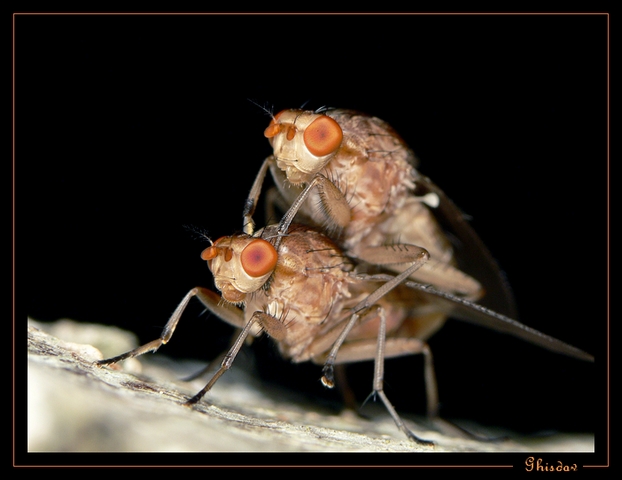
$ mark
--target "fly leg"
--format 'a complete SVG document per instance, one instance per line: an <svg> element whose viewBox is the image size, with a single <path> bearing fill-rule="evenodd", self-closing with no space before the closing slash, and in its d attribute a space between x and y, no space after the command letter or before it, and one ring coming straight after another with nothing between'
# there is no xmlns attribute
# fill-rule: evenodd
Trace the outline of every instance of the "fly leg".
<svg viewBox="0 0 622 480"><path fill-rule="evenodd" d="M264 218L266 219L266 224L270 225L279 220L273 220L281 217L277 213L277 209L283 212L287 210L288 206L285 204L285 200L277 189L273 187L266 192L266 199L264 212L265 212Z"/></svg>
<svg viewBox="0 0 622 480"><path fill-rule="evenodd" d="M424 354L425 384L427 399L427 412L429 417L436 417L438 410L438 393L431 352L428 345L421 340L413 337L404 337L386 338L386 320L384 308L379 305L374 305L361 314L362 322L374 319L379 319L378 335L376 340L368 339L349 341L345 342L340 350L336 366L353 362L374 359L374 367L373 390L371 396L378 396L399 429L411 440L423 445L432 445L432 442L417 437L405 424L384 392L384 362L385 358L417 354Z"/></svg>
<svg viewBox="0 0 622 480"><path fill-rule="evenodd" d="M375 361L373 388L373 394L379 396L391 416L399 429L410 439L420 444L427 445L434 445L429 441L421 439L414 434L404 423L384 392L383 387L386 332L386 319L384 313L384 309L380 308L379 313L380 322L377 343L377 349Z"/></svg>
<svg viewBox="0 0 622 480"><path fill-rule="evenodd" d="M145 344L123 354L95 362L99 366L113 364L129 358L136 357L148 352L155 352L170 340L181 317L191 298L195 296L211 311L229 324L241 328L244 324L244 314L242 310L230 304L222 303L220 296L208 289L201 287L195 287L187 293L175 310L166 324L159 338Z"/></svg>
<svg viewBox="0 0 622 480"><path fill-rule="evenodd" d="M427 263L413 275L413 279L425 283L440 285L443 290L455 292L468 299L474 301L481 297L483 293L481 285L475 279L456 268L446 263L434 263L432 257L432 261ZM375 265L388 265L388 269L397 273L404 271L404 266L399 264L408 261L412 245L401 244L370 246L357 245L353 251L349 253L353 256L368 263Z"/></svg>
<svg viewBox="0 0 622 480"><path fill-rule="evenodd" d="M425 249L409 245L409 249L400 251L399 261L404 262L408 260L412 262L411 266L398 275L393 277L374 291L362 301L353 308L354 312L347 324L336 338L325 362L323 370L322 383L331 389L334 385L334 374L333 367L335 363L338 351L346 339L349 333L359 320L361 312L371 307L381 298L391 290L396 287L406 279L429 259L429 254ZM386 253L386 247L369 247L375 251ZM329 334L327 337L333 340Z"/></svg>
<svg viewBox="0 0 622 480"><path fill-rule="evenodd" d="M431 350L426 342L414 337L388 337L385 342L383 358L392 358L418 354L423 355L424 361L424 377L426 393L427 416L432 419L437 418L439 409L438 391ZM367 339L361 340L347 341L342 347L339 352L339 356L335 367L348 363L368 360L376 358L378 349L377 342Z"/></svg>
<svg viewBox="0 0 622 480"><path fill-rule="evenodd" d="M233 344L229 352L225 355L220 367L201 391L191 398L186 401L184 405L189 406L198 402L213 386L216 382L231 366L236 357L249 334L253 332L253 327L258 324L272 337L277 341L283 340L285 333L285 325L276 318L261 311L255 312Z"/></svg>
<svg viewBox="0 0 622 480"><path fill-rule="evenodd" d="M276 192L268 192L266 199L266 219L274 217L274 207L277 206L287 213L285 218L281 220L281 233L286 231L300 208L303 202L308 196L312 188L317 188L325 211L331 210L328 206L332 197L337 197L338 210L348 209L348 219L338 218L334 222L349 222L349 206L340 191L324 176L320 174L321 178L315 179L304 188L296 185L290 185L287 190L276 189ZM273 156L269 156L263 163L254 181L244 207L243 218L243 232L252 236L255 230L255 223L253 218L268 170L270 170L272 177L277 185L288 181L282 170L277 167ZM299 200L294 208L289 205Z"/></svg>
<svg viewBox="0 0 622 480"><path fill-rule="evenodd" d="M319 196L319 205L328 224L339 229L347 226L350 221L351 215L351 209L344 195L334 183L325 176L318 173L312 179L293 202L279 223L279 238L274 247L278 249L281 237L285 235L296 215L314 188Z"/></svg>
<svg viewBox="0 0 622 480"><path fill-rule="evenodd" d="M228 351L232 346L235 340L239 334L239 329L232 333L232 335L228 347L205 366L198 371L187 376L182 378L183 381L188 382L203 376L205 374L213 370L214 366L221 363L223 361L224 357Z"/></svg>
<svg viewBox="0 0 622 480"><path fill-rule="evenodd" d="M274 156L269 156L264 161L255 179L250 191L244 207L243 218L243 232L252 236L255 229L255 223L252 217L255 211L259 197L261 193L263 183L267 172L270 165L274 163Z"/></svg>

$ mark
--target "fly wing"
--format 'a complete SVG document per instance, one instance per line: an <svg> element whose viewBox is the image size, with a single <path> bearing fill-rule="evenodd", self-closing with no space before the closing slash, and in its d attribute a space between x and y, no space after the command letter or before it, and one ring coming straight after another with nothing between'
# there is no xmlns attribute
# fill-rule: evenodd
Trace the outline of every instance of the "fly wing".
<svg viewBox="0 0 622 480"><path fill-rule="evenodd" d="M451 317L487 328L502 333L511 335L533 344L557 353L583 360L593 362L594 357L580 349L548 335L483 306L442 291L437 290L430 286L410 281L403 283L408 287L420 291L433 298L435 305ZM374 278L385 280L392 277L387 275L375 275Z"/></svg>
<svg viewBox="0 0 622 480"><path fill-rule="evenodd" d="M431 208L441 226L459 241L456 248L458 267L478 280L484 287L486 294L479 303L495 311L514 318L518 316L514 296L504 273L500 268L490 252L478 235L465 219L465 215L447 195L427 177L421 176L416 179L416 195L434 194L439 198L438 206Z"/></svg>
<svg viewBox="0 0 622 480"><path fill-rule="evenodd" d="M404 281L402 285L420 292L432 301L437 310L453 318L484 327L497 332L510 335L553 352L586 361L593 362L595 358L590 354L580 349L548 335L484 306L436 289L432 286L412 281ZM391 280L394 276L386 274L358 274L358 278L368 281L383 282Z"/></svg>

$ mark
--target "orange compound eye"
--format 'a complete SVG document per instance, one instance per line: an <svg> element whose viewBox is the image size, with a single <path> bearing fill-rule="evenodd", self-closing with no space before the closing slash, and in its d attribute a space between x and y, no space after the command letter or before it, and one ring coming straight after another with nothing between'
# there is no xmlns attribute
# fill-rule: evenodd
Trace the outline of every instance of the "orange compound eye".
<svg viewBox="0 0 622 480"><path fill-rule="evenodd" d="M252 277L260 277L269 273L275 268L277 261L277 253L273 246L268 242L262 239L255 239L245 247L240 256L241 264L245 272Z"/></svg>
<svg viewBox="0 0 622 480"><path fill-rule="evenodd" d="M305 145L312 154L318 156L324 156L334 152L339 148L343 138L343 133L341 128L335 120L327 116L321 116L315 120L305 129L304 136Z"/></svg>

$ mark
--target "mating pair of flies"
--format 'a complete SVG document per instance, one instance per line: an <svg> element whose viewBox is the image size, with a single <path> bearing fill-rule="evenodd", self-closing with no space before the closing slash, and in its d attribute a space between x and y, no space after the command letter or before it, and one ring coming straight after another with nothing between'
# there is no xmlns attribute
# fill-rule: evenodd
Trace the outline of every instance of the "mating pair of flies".
<svg viewBox="0 0 622 480"><path fill-rule="evenodd" d="M349 110L325 109L314 111L291 109L275 114L264 132L274 152L264 161L253 184L243 214L243 233L219 238L201 253L214 277L217 292L198 286L189 291L171 316L159 338L119 356L99 361L100 366L155 351L170 340L188 302L196 296L212 313L241 330L213 377L186 405L197 403L230 367L248 336L269 335L276 343L282 356L294 362L311 361L322 366L321 382L332 389L335 365L374 360L373 394L381 400L398 427L410 440L424 444L431 443L416 436L404 422L383 390L384 359L413 354L423 354L428 416L438 419L438 397L431 351L426 342L450 316L512 335L552 351L587 361L594 361L592 355L516 321L513 296L498 265L456 205L431 181L420 173L414 153L390 125L375 117ZM257 230L253 217L268 170L276 186L265 194L268 219L278 210L284 213L280 222ZM478 274L473 276L460 268L462 257L478 265Z"/></svg>

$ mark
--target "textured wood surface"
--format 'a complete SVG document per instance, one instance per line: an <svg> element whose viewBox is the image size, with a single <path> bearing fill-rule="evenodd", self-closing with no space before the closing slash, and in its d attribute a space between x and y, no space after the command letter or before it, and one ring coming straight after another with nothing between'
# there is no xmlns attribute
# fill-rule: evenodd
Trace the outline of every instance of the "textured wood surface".
<svg viewBox="0 0 622 480"><path fill-rule="evenodd" d="M340 414L329 412L291 391L266 389L244 365L242 360L223 376L203 401L189 409L181 404L205 384L205 378L186 382L178 380L202 367L196 363L171 361L162 353L150 354L125 362L115 368L95 366L95 360L125 351L135 345L133 334L118 329L94 324L85 324L65 320L52 323L30 322L28 332L28 451L33 452L428 452L593 452L594 439L591 435L553 435L541 438L520 438L509 432L492 432L509 438L499 442L480 442L422 427L408 418L408 424L417 435L435 442L435 447L422 446L407 440L381 408L376 419L364 419L348 411Z"/></svg>

